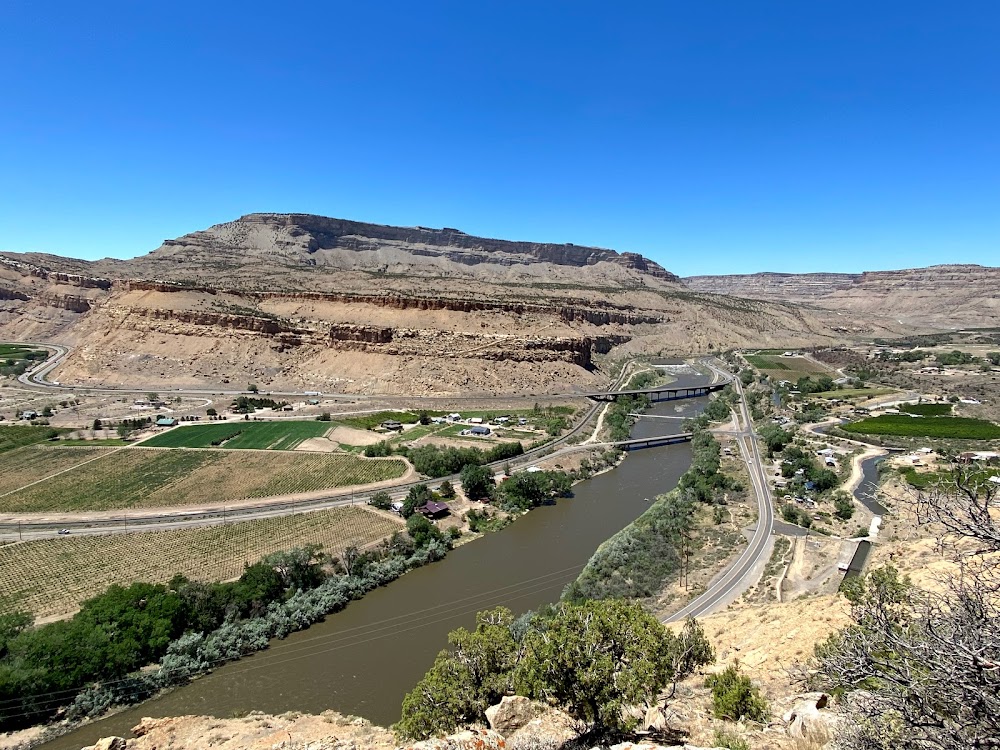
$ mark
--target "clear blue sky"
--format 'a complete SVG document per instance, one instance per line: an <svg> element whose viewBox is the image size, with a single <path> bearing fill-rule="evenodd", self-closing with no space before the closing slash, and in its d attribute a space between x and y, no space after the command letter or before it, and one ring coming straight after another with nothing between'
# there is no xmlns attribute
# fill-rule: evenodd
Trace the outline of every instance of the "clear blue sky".
<svg viewBox="0 0 1000 750"><path fill-rule="evenodd" d="M255 211L306 212L390 224L456 227L481 236L596 245L644 253L678 274L774 271L860 271L961 261L1000 266L1000 3L828 0L592 2L257 2L76 2L5 0L0 5L0 249L90 257L129 257L150 251L166 239Z"/></svg>

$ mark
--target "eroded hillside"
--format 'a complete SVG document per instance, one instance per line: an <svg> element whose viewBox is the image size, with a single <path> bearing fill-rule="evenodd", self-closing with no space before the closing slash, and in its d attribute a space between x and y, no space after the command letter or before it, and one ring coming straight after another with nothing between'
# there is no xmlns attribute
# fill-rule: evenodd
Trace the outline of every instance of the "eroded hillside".
<svg viewBox="0 0 1000 750"><path fill-rule="evenodd" d="M396 228L304 215L254 214L170 241L151 253L133 260L88 262L38 254L0 254L0 335L6 338L56 341L73 347L69 358L51 377L65 384L125 383L188 387L257 383L260 387L335 390L354 393L535 392L601 387L608 382L605 362L631 354L689 354L741 346L824 344L893 331L892 325L780 303L692 292L667 270L639 255L598 248L484 239L450 229Z"/></svg>
<svg viewBox="0 0 1000 750"><path fill-rule="evenodd" d="M886 316L916 328L950 328L958 326L983 327L1000 325L1000 268L975 265L940 265L926 268L846 274L832 273L797 274L765 273L742 275L698 276L683 279L686 285L697 292L725 294L745 298L777 300L808 304L843 313Z"/></svg>

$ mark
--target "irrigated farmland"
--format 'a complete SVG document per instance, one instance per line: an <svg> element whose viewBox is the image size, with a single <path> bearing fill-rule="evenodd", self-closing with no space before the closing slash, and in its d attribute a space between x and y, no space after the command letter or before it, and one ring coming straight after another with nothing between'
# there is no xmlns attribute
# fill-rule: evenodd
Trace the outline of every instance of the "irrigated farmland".
<svg viewBox="0 0 1000 750"><path fill-rule="evenodd" d="M348 486L369 484L401 477L408 468L402 459L370 459L353 455L277 452L170 449L149 449L135 447L108 452L104 457L5 495L0 504L6 512L81 511L230 503L244 499L312 492ZM63 448L58 453L87 449Z"/></svg>
<svg viewBox="0 0 1000 750"><path fill-rule="evenodd" d="M0 453L0 510L7 508L3 495L55 474L107 454L114 448L98 447L58 447L45 444L28 446Z"/></svg>
<svg viewBox="0 0 1000 750"><path fill-rule="evenodd" d="M134 581L167 582L176 572L201 581L221 581L239 577L246 563L252 563L269 553L317 543L333 557L341 557L346 546L364 546L402 529L402 521L356 506L231 524L200 529L59 538L0 546L0 613L21 609L40 617L65 614L114 583L126 585Z"/></svg>
<svg viewBox="0 0 1000 750"><path fill-rule="evenodd" d="M841 426L844 431L859 434L942 438L976 440L990 440L1000 438L1000 426L988 421L972 418L937 416L924 417L888 414Z"/></svg>
<svg viewBox="0 0 1000 750"><path fill-rule="evenodd" d="M45 441L58 435L59 431L50 427L42 426L28 426L0 425L0 452L11 450L20 447Z"/></svg>
<svg viewBox="0 0 1000 750"><path fill-rule="evenodd" d="M234 421L178 428L153 437L141 443L144 447L187 448L222 447L236 449L292 450L305 440L325 435L332 427L329 423L314 421L282 421L264 422Z"/></svg>
<svg viewBox="0 0 1000 750"><path fill-rule="evenodd" d="M837 376L832 369L804 357L785 357L780 355L758 354L745 356L746 361L766 375L775 379L795 381L804 376L811 376L816 377L826 375Z"/></svg>

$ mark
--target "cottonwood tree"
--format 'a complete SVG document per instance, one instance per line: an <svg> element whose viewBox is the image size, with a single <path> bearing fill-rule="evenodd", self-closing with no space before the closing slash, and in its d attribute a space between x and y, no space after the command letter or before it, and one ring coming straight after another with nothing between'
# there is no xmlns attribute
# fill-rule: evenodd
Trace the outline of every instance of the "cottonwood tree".
<svg viewBox="0 0 1000 750"><path fill-rule="evenodd" d="M844 706L849 720L839 741L840 747L879 750L883 748L953 750L972 748L1000 748L1000 579L995 568L1000 546L1000 529L997 524L997 489L965 470L956 472L953 481L918 493L911 502L920 522L942 532L943 541L951 541L956 571L942 581L943 591L921 591L891 566L876 570L847 588L854 624L817 647L818 667L816 681L821 687L846 692Z"/></svg>

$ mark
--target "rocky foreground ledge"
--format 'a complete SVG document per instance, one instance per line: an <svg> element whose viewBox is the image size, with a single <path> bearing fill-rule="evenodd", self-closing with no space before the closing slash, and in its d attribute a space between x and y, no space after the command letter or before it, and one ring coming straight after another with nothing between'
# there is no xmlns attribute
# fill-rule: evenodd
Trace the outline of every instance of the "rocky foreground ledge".
<svg viewBox="0 0 1000 750"><path fill-rule="evenodd" d="M82 750L254 750L590 750L593 745L581 736L581 727L565 713L518 696L511 696L486 711L490 728L469 728L448 736L400 746L393 733L362 718L341 715L332 711L311 715L292 712L275 716L254 712L244 717L227 719L199 716L144 718L133 730L135 738L107 737ZM818 693L798 696L794 707L784 714L783 720L761 730L751 731L736 725L751 747L786 748L800 747L823 748L836 728L836 718L826 709L826 697ZM657 739L665 736L669 718L660 706L647 709L641 723L648 738L638 742L625 742L610 746L607 750L726 750L686 744L658 744Z"/></svg>

